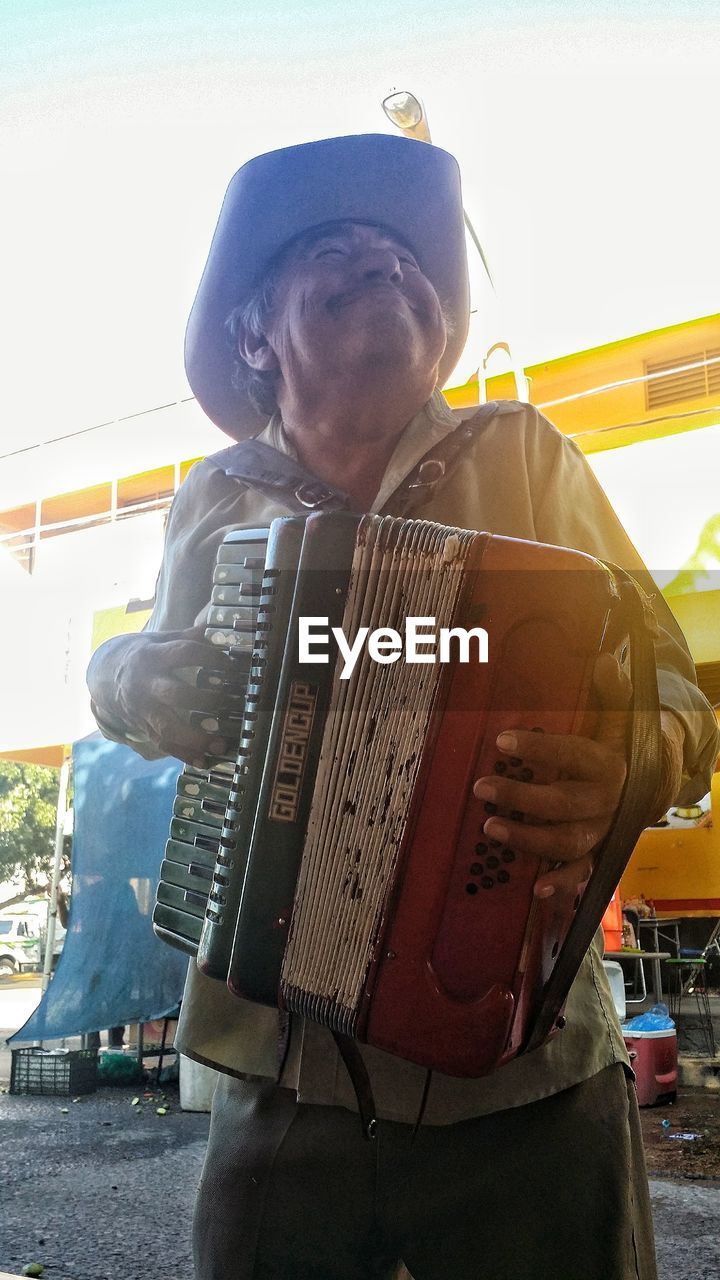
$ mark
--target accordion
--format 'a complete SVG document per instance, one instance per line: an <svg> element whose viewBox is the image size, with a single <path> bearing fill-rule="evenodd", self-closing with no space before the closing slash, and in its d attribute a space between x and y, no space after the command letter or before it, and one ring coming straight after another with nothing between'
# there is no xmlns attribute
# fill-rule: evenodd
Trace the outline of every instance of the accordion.
<svg viewBox="0 0 720 1280"><path fill-rule="evenodd" d="M237 681L228 683L227 714L218 727L235 748L205 772L186 768L181 776L154 917L156 932L195 954L200 970L223 981L239 996L302 1014L343 1035L448 1074L476 1077L544 1041L560 1024L564 999L643 824L657 783L658 711L648 605L628 575L579 552L418 521L335 512L274 521L263 554L260 530L230 533L219 551L206 636L236 656ZM522 762L497 751L497 734L519 726L540 732L592 734L594 721L592 670L600 652L628 653L635 692L629 772L619 817L583 893L574 902L534 897L534 881L551 865L489 838L482 832L488 811L471 789L476 778L496 772L528 781ZM210 664L200 680L215 680Z"/></svg>

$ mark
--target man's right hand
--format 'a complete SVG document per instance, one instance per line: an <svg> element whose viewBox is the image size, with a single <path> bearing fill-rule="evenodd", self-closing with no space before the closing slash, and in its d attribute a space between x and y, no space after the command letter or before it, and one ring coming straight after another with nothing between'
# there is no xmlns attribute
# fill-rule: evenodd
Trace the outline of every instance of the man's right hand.
<svg viewBox="0 0 720 1280"><path fill-rule="evenodd" d="M101 721L106 718L109 726L122 725L130 738L145 741L160 755L171 755L198 767L207 767L209 759L224 754L226 743L218 734L215 718L220 711L227 708L227 689L197 688L193 682L198 669L212 670L224 679L239 683L236 662L220 649L213 650L204 638L204 627L198 626L186 630L121 636L109 641L96 652L89 666L87 679L95 709ZM202 713L207 722L204 726L190 723L190 711Z"/></svg>

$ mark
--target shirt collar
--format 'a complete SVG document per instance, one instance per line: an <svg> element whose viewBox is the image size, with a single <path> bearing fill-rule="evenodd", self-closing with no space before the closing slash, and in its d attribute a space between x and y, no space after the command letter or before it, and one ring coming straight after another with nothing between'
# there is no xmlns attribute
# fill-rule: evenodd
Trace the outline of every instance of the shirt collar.
<svg viewBox="0 0 720 1280"><path fill-rule="evenodd" d="M418 461L436 444L447 436L456 427L456 421L441 392L435 388L430 399L416 415L408 422L399 439L386 469L377 495L371 507L372 512L380 511ZM276 411L257 439L284 454L297 460L297 452L284 431L281 415Z"/></svg>

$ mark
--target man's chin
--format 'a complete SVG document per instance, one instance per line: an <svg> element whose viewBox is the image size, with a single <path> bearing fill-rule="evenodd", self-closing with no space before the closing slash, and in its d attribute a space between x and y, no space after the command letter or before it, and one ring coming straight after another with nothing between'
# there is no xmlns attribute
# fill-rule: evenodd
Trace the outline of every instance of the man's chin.
<svg viewBox="0 0 720 1280"><path fill-rule="evenodd" d="M420 333L417 326L408 315L394 311L380 311L373 318L373 322L362 331L356 330L354 336L358 354L364 352L380 363L416 365L415 364L431 363L440 357L429 350L429 344L425 335Z"/></svg>

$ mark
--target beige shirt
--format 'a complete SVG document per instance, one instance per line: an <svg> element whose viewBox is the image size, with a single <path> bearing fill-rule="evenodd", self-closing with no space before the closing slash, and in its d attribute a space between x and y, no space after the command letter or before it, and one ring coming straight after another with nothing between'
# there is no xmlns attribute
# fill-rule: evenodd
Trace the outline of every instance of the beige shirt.
<svg viewBox="0 0 720 1280"><path fill-rule="evenodd" d="M646 572L580 451L530 406L502 401L440 491L419 501L411 515L448 524L573 547L641 573ZM478 1080L460 1080L434 1072L423 1122L440 1125L535 1101L566 1088L627 1057L596 941L585 959L567 1002L565 1028L543 1047ZM263 526L288 511L276 497L268 497L225 475L210 458L194 466L176 498L168 522L166 547L150 629L184 629L206 610L216 549L230 528ZM275 1078L277 1071L277 1012L236 999L220 982L205 977L190 963L176 1044L184 1054L230 1073ZM662 632L656 645L661 702L683 720L686 730L684 799L695 799L706 791L719 744L715 717L694 683L694 668L670 612L651 582ZM296 1018L281 1084L295 1088L301 1102L356 1107L352 1088L329 1031ZM362 1047L380 1117L412 1122L417 1118L427 1074L424 1069L372 1048ZM438 392L407 426L394 452L372 510L381 512L402 480L423 455L457 424ZM293 453L276 416L259 438L283 452ZM135 739L132 745L148 756L154 754Z"/></svg>

